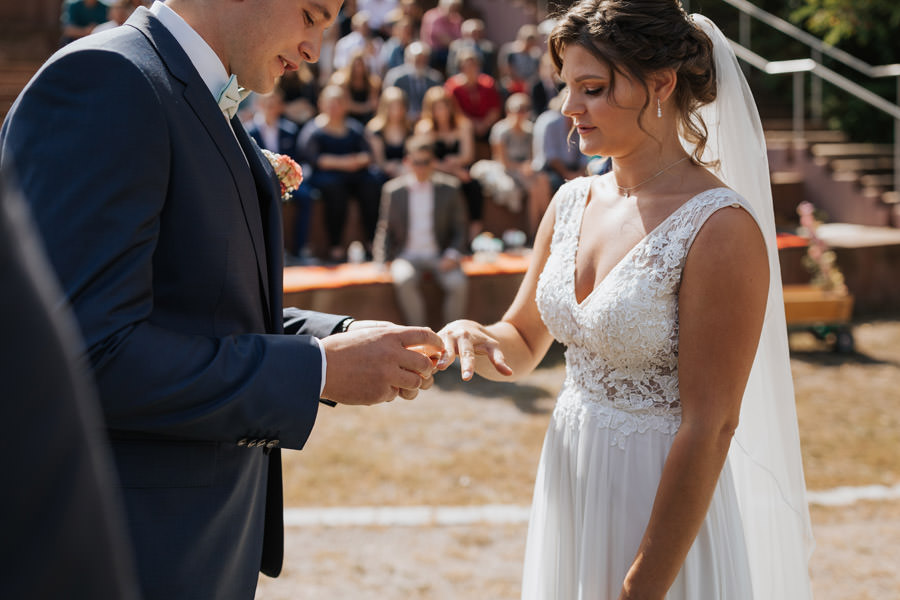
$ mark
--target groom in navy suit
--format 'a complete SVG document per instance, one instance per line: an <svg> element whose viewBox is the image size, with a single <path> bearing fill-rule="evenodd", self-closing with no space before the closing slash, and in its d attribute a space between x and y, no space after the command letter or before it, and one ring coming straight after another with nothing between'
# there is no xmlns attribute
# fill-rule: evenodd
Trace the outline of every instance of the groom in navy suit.
<svg viewBox="0 0 900 600"><path fill-rule="evenodd" d="M354 322L347 317L294 310L282 324L282 247L278 189L274 172L233 114L240 96L236 84L267 94L284 71L317 59L324 29L335 21L342 0L172 0L137 10L125 25L68 45L49 60L20 95L0 131L0 159L11 155L55 271L78 321L96 381L122 490L142 588L145 598L253 598L259 570L277 576L283 555L281 447L301 449L313 428L320 396L339 403L368 404L412 396L431 383L431 360L405 347L441 341L431 330Z"/></svg>

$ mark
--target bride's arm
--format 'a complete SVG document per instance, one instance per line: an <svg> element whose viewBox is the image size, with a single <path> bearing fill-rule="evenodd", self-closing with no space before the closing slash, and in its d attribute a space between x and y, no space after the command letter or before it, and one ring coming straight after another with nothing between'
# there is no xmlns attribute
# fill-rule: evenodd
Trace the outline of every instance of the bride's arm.
<svg viewBox="0 0 900 600"><path fill-rule="evenodd" d="M764 242L754 219L742 209L724 208L711 216L698 234L685 264L679 295L679 385L682 408L682 422L665 463L648 524L636 556L624 581L620 600L653 598L662 599L675 579L702 524L714 493L738 421L743 393L754 358L764 317L769 280L768 263Z"/></svg>
<svg viewBox="0 0 900 600"><path fill-rule="evenodd" d="M554 198L546 211L537 232L529 266L512 303L499 322L486 326L467 320L453 321L437 333L444 340L445 352L437 368L445 369L451 364L456 356L460 356L460 364L463 380L469 380L474 372L488 379L508 381L516 379L529 373L537 366L548 350L553 340L540 316L535 299L538 279L549 255L551 238L555 221L556 203Z"/></svg>

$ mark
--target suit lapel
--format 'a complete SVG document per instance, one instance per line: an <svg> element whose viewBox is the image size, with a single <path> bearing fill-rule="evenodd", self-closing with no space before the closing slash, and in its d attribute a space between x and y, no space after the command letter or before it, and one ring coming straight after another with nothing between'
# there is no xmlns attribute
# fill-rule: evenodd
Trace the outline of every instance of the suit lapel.
<svg viewBox="0 0 900 600"><path fill-rule="evenodd" d="M250 167L256 189L255 197L259 201L253 214L259 217L263 234L263 256L266 262L259 263L261 282L268 313L267 319L276 329L281 322L280 318L275 321L272 317L281 315L282 247L283 248L280 208L280 187L273 169L261 152L255 141L249 136L238 118L234 117L231 122L236 137ZM257 248L257 257L261 256ZM256 249L256 239L253 245ZM272 290L278 291L273 295Z"/></svg>
<svg viewBox="0 0 900 600"><path fill-rule="evenodd" d="M213 99L209 90L183 49L163 24L146 9L141 8L134 13L127 23L142 32L154 46L169 72L184 85L183 95L185 100L205 128L228 167L240 200L245 221L254 250L267 324L272 322L272 307L270 303L270 271L267 267L267 249L261 207L269 203L272 191L260 192L271 188L271 170L267 173L259 162L260 156L238 120L234 119L234 132ZM281 256L279 252L275 263L280 264ZM277 238L280 242L280 229ZM240 142L242 136L246 143Z"/></svg>

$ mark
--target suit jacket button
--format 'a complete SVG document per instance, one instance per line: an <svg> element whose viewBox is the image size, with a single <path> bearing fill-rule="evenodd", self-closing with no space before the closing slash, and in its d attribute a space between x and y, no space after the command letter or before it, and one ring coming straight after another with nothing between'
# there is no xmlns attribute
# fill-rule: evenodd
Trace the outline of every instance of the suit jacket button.
<svg viewBox="0 0 900 600"><path fill-rule="evenodd" d="M249 442L248 438L243 438L237 442L237 446L241 447L248 446Z"/></svg>
<svg viewBox="0 0 900 600"><path fill-rule="evenodd" d="M266 446L268 448L274 448L278 446L280 442L278 442L280 441L276 439L268 442Z"/></svg>

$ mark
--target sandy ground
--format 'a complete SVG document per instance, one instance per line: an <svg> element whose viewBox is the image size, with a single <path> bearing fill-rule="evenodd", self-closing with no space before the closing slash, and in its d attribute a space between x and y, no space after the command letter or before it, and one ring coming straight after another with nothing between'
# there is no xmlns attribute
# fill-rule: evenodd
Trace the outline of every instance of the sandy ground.
<svg viewBox="0 0 900 600"><path fill-rule="evenodd" d="M561 356L551 356L540 369L516 386L483 381L463 386L455 373L440 374L434 389L414 402L367 409L322 411L312 440L302 453L285 453L286 501L292 507L528 504L542 436L563 372ZM350 527L288 527L284 573L277 579L261 577L257 597L261 600L304 599L518 599L527 524L509 525ZM794 374L807 480L810 489L820 490L839 485L900 484L900 430L897 407L900 402L900 320L856 324L857 354L839 357L812 339L792 339ZM817 545L810 567L817 600L900 599L900 501L862 502L843 508L812 507L812 516Z"/></svg>
<svg viewBox="0 0 900 600"><path fill-rule="evenodd" d="M526 525L366 528L348 527L293 527L286 531L285 571L278 579L261 578L257 598L267 600L310 599L347 600L351 599L446 600L461 598L503 600L518 598ZM883 600L900 598L900 574L897 569L900 546L900 503L880 503L839 510L813 510L817 549L810 564L816 600Z"/></svg>

